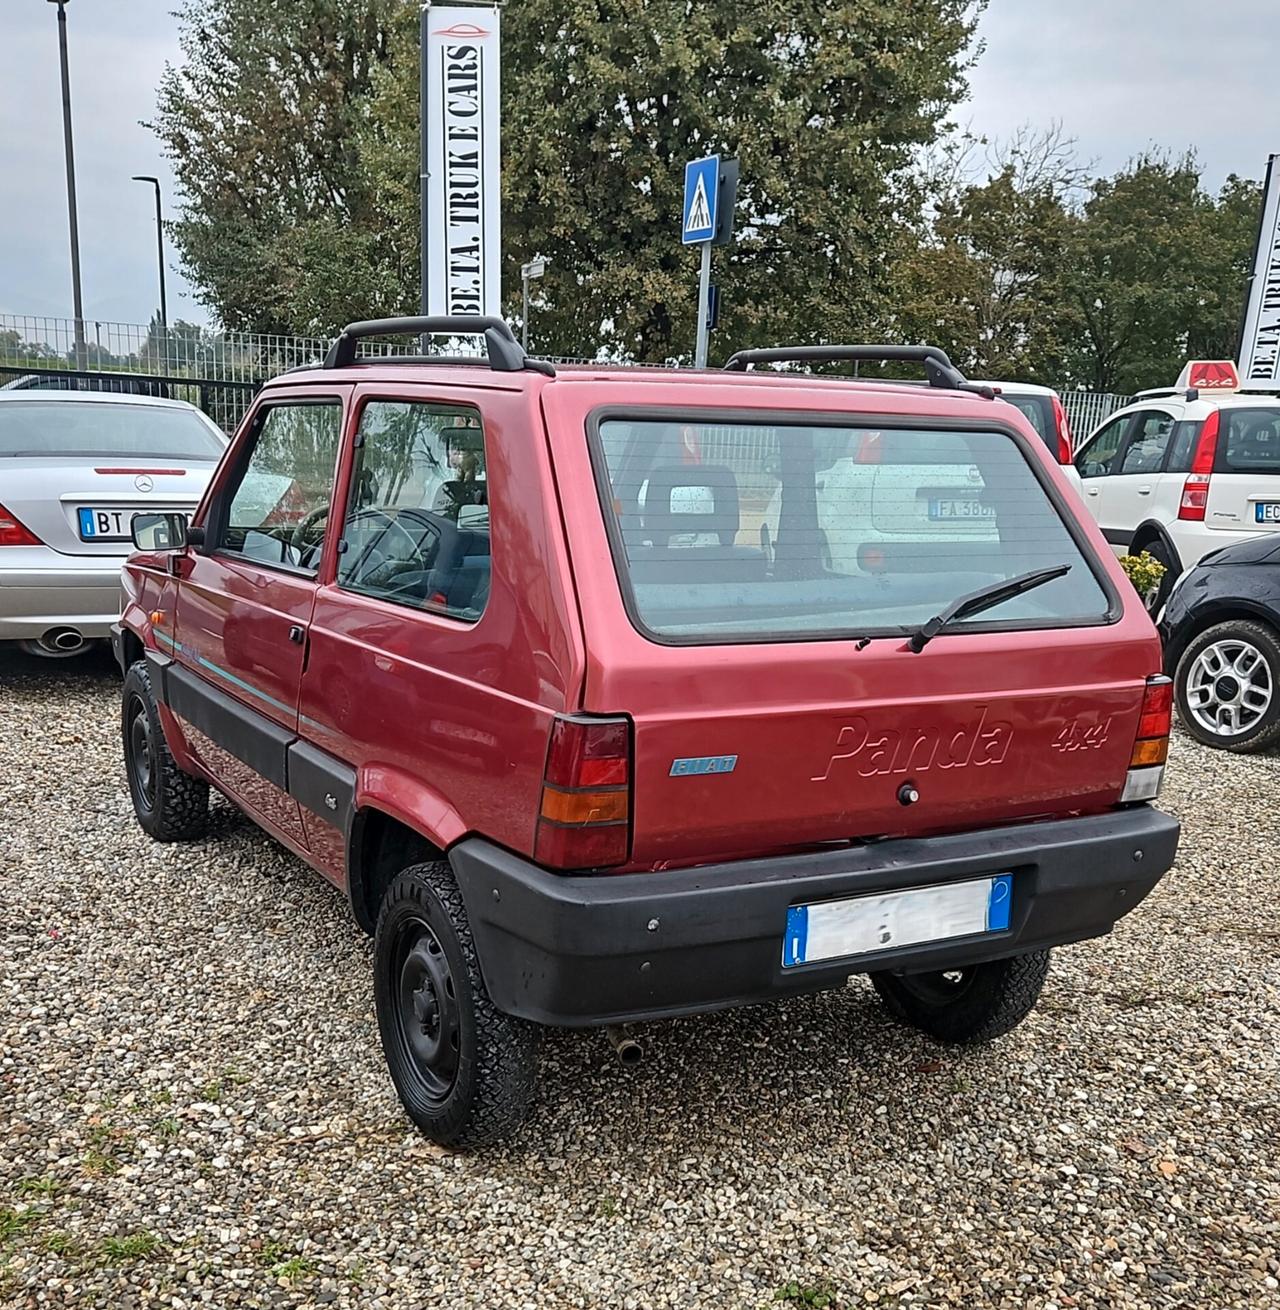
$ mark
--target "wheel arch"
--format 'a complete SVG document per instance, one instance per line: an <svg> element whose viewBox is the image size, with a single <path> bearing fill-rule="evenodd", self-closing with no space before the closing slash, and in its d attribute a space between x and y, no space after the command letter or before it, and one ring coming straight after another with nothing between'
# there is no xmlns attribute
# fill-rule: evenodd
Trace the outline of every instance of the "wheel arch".
<svg viewBox="0 0 1280 1310"><path fill-rule="evenodd" d="M1275 613L1262 606L1241 599L1202 607L1181 627L1167 645L1164 654L1165 671L1173 677L1183 656L1192 643L1205 632L1219 624L1234 621L1260 622L1280 637L1280 626L1277 622Z"/></svg>
<svg viewBox="0 0 1280 1310"><path fill-rule="evenodd" d="M447 849L466 833L454 809L420 784L402 778L396 788L362 788L358 793L348 839L347 868L348 894L355 919L367 933L373 934L383 894L396 875L409 864L446 859Z"/></svg>
<svg viewBox="0 0 1280 1310"><path fill-rule="evenodd" d="M1129 547L1129 554L1136 555L1158 541L1168 553L1176 571L1180 575L1185 569L1180 553L1164 525L1154 520L1147 520L1134 531Z"/></svg>

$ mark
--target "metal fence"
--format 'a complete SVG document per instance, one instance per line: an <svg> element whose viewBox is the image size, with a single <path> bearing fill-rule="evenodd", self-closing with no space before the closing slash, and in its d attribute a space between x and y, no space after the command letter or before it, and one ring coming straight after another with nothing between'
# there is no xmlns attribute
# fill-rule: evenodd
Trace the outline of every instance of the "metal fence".
<svg viewBox="0 0 1280 1310"><path fill-rule="evenodd" d="M1093 431L1111 414L1131 401L1132 397L1118 394L1077 391L1061 392L1061 399L1069 421L1072 437L1073 450L1078 450Z"/></svg>
<svg viewBox="0 0 1280 1310"><path fill-rule="evenodd" d="M176 324L168 327L85 320L85 346L78 353L73 320L34 316L0 315L0 386L49 374L67 376L69 385L107 390L151 391L196 403L228 431L233 430L262 381L287 369L322 361L330 344L329 339L253 333ZM1061 394L1077 449L1099 423L1129 400L1127 396L1068 390ZM363 342L360 353L387 356L417 352L416 342ZM550 357L553 362L591 364L595 360ZM127 382L119 375L137 375Z"/></svg>

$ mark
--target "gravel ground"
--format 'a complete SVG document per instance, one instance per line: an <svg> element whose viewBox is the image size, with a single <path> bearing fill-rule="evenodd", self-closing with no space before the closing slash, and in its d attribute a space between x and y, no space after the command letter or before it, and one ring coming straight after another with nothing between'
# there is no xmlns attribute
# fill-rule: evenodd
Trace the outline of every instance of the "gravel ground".
<svg viewBox="0 0 1280 1310"><path fill-rule="evenodd" d="M920 1307L1280 1307L1280 1084L1278 1074L1277 758L1236 759L1178 739L1165 800L1186 822L1181 862L1155 895L1110 938L1059 952L1040 1008L1013 1036L962 1056L889 1024L870 987L646 1029L647 1062L622 1070L600 1036L552 1033L546 1042L542 1096L530 1126L510 1146L467 1157L437 1149L411 1132L385 1076L370 999L369 948L337 894L221 802L211 840L189 847L152 846L133 825L118 760L115 677L105 662L54 666L4 656L0 661L0 1298L5 1307L285 1306L756 1307L779 1302Z"/></svg>

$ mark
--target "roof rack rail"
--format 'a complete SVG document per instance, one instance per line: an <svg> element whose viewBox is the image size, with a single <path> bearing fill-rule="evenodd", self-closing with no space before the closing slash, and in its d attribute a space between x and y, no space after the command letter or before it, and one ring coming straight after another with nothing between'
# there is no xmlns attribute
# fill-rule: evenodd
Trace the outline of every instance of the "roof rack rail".
<svg viewBox="0 0 1280 1310"><path fill-rule="evenodd" d="M409 316L353 322L347 325L333 342L324 361L325 369L341 369L357 362L356 345L361 338L388 335L415 335L484 336L488 358L487 365L492 371L517 372L527 369L555 377L555 368L550 362L530 357L516 340L508 324L497 316ZM433 363L434 356L395 357L391 356L379 362ZM457 363L455 359L445 360L439 362Z"/></svg>
<svg viewBox="0 0 1280 1310"><path fill-rule="evenodd" d="M981 384L968 382L941 348L925 345L831 345L827 346L793 346L742 350L734 354L723 366L728 371L745 371L750 365L779 362L823 362L846 361L871 362L917 362L922 363L929 386L944 389L970 391L990 399L996 398L994 388Z"/></svg>

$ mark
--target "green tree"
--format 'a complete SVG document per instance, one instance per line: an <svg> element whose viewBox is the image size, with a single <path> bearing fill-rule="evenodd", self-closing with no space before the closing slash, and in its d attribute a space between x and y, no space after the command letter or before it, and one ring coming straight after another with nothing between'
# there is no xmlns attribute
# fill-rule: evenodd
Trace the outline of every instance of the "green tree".
<svg viewBox="0 0 1280 1310"><path fill-rule="evenodd" d="M383 296L369 251L377 235L355 133L366 107L375 69L387 56L388 26L406 0L182 0L178 13L184 62L163 74L153 126L173 164L183 201L171 231L195 286L227 326L267 332L305 332L358 316Z"/></svg>
<svg viewBox="0 0 1280 1310"><path fill-rule="evenodd" d="M764 0L752 7L653 0L526 0L504 11L504 277L509 315L518 306L518 265L538 253L550 259L535 330L538 346L553 353L594 355L600 349L641 359L687 358L692 351L697 255L677 242L684 161L707 152L736 155L742 163L737 242L717 254L716 276L724 295L721 338L727 345L865 338L892 307L888 273L894 246L922 209L910 164L963 93L967 50L983 0ZM228 325L302 331L331 330L347 318L411 308L417 301L417 6L393 0L188 0L181 13L186 68L166 75L156 122L187 198L174 234L197 285Z"/></svg>
<svg viewBox="0 0 1280 1310"><path fill-rule="evenodd" d="M1080 316L1082 328L1068 364L1073 380L1099 391L1127 392L1173 382L1188 357L1235 355L1246 271L1252 254L1260 195L1258 185L1232 177L1216 199L1202 188L1199 165L1193 155L1178 158L1144 156L1113 177L1096 181L1075 225L1066 253L1066 291Z"/></svg>

